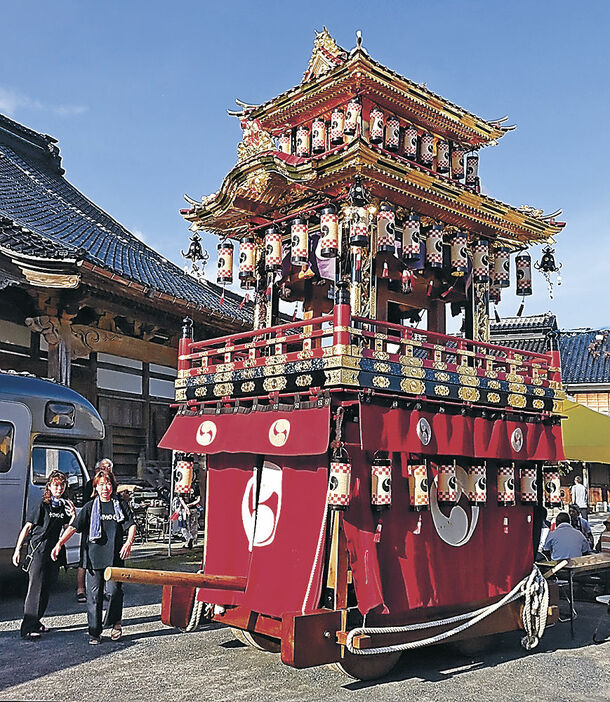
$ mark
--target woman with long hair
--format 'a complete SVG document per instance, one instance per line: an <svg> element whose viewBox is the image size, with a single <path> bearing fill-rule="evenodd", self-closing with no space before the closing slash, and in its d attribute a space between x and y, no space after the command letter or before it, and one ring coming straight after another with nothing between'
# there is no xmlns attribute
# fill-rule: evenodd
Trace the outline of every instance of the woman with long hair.
<svg viewBox="0 0 610 702"><path fill-rule="evenodd" d="M21 550L25 539L31 533L30 541L24 567L28 574L28 588L24 605L24 615L21 627L21 637L26 640L36 640L49 629L40 622L48 603L50 589L59 571L58 552L53 559L51 555L54 545L58 540L65 525L70 524L75 516L74 504L63 496L67 487L67 479L64 473L54 469L48 477L42 500L31 509L26 522L19 535L13 555L13 563L17 568L20 562Z"/></svg>
<svg viewBox="0 0 610 702"><path fill-rule="evenodd" d="M132 512L127 503L117 496L117 483L114 474L108 470L98 470L93 480L93 499L86 503L81 510L73 525L69 526L58 541L51 554L51 558L57 558L62 547L74 533L78 532L86 537L85 555L86 566L87 614L90 644L100 644L104 624L111 627L111 640L118 641L122 635L122 622L123 596L122 583L112 581L104 582L104 569L113 566L122 566L129 556L135 535L136 527ZM101 621L104 604L104 593L108 599L105 621Z"/></svg>

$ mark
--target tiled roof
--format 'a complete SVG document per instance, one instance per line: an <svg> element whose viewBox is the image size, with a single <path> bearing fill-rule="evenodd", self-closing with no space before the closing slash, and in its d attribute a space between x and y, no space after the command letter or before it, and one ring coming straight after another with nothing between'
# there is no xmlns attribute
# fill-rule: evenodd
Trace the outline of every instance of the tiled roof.
<svg viewBox="0 0 610 702"><path fill-rule="evenodd" d="M495 336L506 333L516 333L520 332L529 333L536 331L545 332L556 330L557 326L556 316L550 312L544 314L519 317L506 317L497 322L491 322L490 327L491 336Z"/></svg>
<svg viewBox="0 0 610 702"><path fill-rule="evenodd" d="M562 367L562 379L564 383L569 384L610 383L610 346L608 330L587 330L562 331L559 335L559 344ZM596 337L601 335L602 339L597 341Z"/></svg>
<svg viewBox="0 0 610 702"><path fill-rule="evenodd" d="M200 306L216 315L249 325L252 321L251 305L239 310L240 296L227 291L223 305L219 304L222 288L208 281L199 282L138 239L108 214L88 199L63 177L58 150L52 138L35 132L0 115L0 216L4 217L4 225L0 223L0 245L13 251L46 258L55 257L64 249L69 257L76 256L150 288Z"/></svg>

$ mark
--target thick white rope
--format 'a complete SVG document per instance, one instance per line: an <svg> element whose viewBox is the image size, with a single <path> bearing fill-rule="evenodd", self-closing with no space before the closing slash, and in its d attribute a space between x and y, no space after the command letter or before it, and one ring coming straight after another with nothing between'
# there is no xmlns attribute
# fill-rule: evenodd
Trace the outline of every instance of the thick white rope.
<svg viewBox="0 0 610 702"><path fill-rule="evenodd" d="M196 588L194 596L194 601L189 621L184 631L187 632L191 632L195 630L199 625L203 609L206 603L198 600L199 588ZM202 573L202 570L198 570L197 573Z"/></svg>
<svg viewBox="0 0 610 702"><path fill-rule="evenodd" d="M349 652L358 655L372 655L404 651L435 644L454 636L473 626L505 605L523 596L525 597L523 620L526 635L522 640L522 645L529 651L537 645L544 631L548 610L548 583L535 565L533 571L520 582L498 602L483 608L449 618L395 627L359 627L350 631L347 637L345 646ZM465 620L469 620L457 627L425 639L388 646L365 649L356 649L353 645L354 637L360 635L399 633L426 629L456 623Z"/></svg>

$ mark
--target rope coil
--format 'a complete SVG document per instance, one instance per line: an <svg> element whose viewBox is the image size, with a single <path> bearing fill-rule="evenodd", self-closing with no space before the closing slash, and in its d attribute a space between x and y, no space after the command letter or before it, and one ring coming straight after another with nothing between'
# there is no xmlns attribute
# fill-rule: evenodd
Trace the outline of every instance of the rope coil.
<svg viewBox="0 0 610 702"><path fill-rule="evenodd" d="M547 618L549 597L548 584L536 565L530 574L524 578L508 593L496 603L470 612L443 619L395 627L359 627L350 631L347 637L345 646L350 653L357 655L373 655L410 650L438 643L462 632L473 626L498 610L505 605L524 596L523 623L526 634L520 642L527 651L533 649L539 642L544 632ZM356 636L363 635L398 633L421 630L458 623L465 622L454 628L431 637L415 641L387 646L365 649L354 648L353 641Z"/></svg>

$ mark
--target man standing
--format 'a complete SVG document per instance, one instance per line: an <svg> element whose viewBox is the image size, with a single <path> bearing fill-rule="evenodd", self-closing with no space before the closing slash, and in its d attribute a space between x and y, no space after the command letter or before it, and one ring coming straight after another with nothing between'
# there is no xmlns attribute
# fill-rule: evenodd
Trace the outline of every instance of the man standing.
<svg viewBox="0 0 610 702"><path fill-rule="evenodd" d="M591 553L590 545L582 532L571 526L569 514L561 511L556 518L556 526L555 530L550 532L544 544L543 551L549 554L553 560L559 560L577 557Z"/></svg>
<svg viewBox="0 0 610 702"><path fill-rule="evenodd" d="M581 476L576 476L574 484L571 488L571 502L579 508L582 518L586 520L588 517L588 496L586 487L583 485Z"/></svg>

